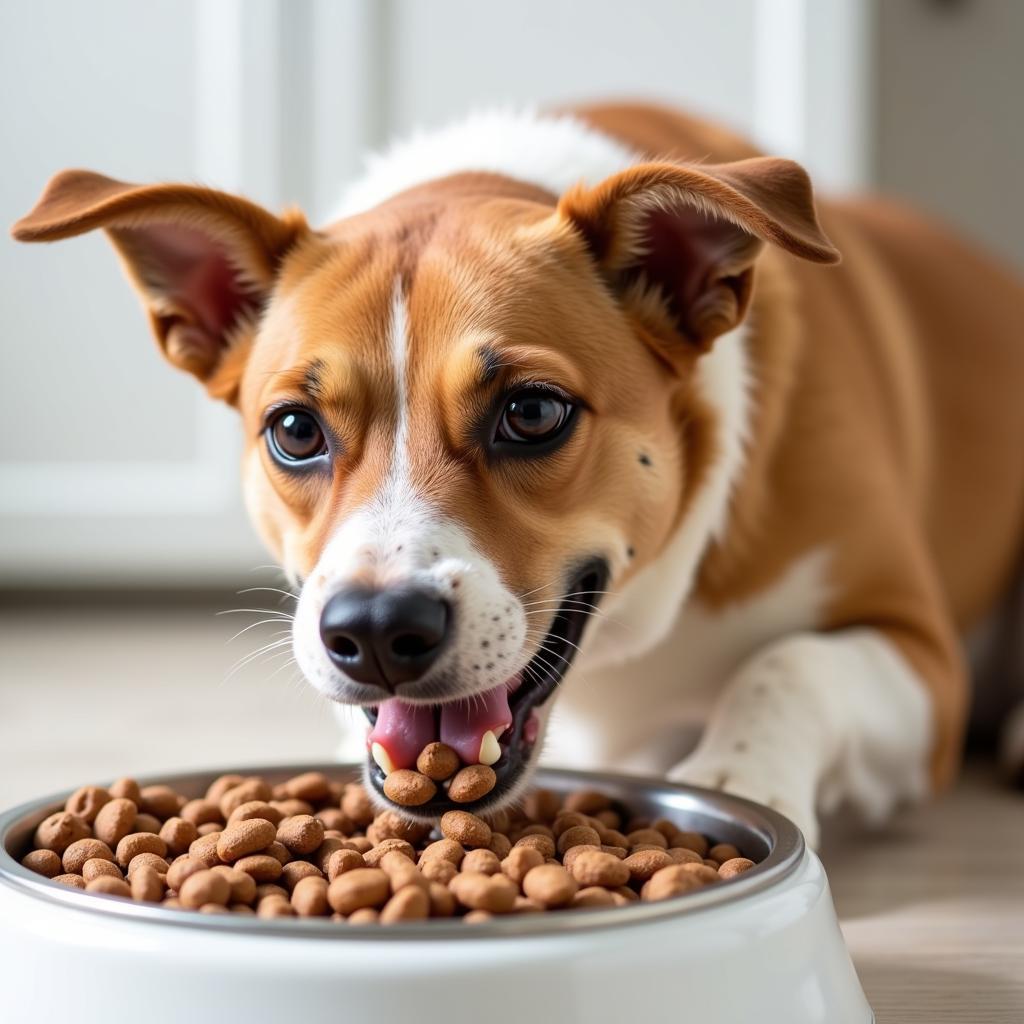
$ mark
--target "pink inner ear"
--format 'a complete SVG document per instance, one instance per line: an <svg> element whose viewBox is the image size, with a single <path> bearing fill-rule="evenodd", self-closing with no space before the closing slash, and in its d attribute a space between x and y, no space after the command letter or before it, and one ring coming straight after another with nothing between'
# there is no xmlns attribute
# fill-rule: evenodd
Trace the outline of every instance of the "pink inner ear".
<svg viewBox="0 0 1024 1024"><path fill-rule="evenodd" d="M667 209L652 208L646 218L643 235L644 250L636 260L636 270L663 293L673 316L685 329L689 322L689 313L720 275L732 273L737 257L749 246L757 246L757 240L729 221L705 214L691 207Z"/></svg>
<svg viewBox="0 0 1024 1024"><path fill-rule="evenodd" d="M196 326L201 327L217 345L223 343L224 336L242 312L256 305L256 297L240 284L237 273L228 260L225 247L202 231L171 224L116 229L119 239L131 253L147 288L156 293L167 297L190 314Z"/></svg>

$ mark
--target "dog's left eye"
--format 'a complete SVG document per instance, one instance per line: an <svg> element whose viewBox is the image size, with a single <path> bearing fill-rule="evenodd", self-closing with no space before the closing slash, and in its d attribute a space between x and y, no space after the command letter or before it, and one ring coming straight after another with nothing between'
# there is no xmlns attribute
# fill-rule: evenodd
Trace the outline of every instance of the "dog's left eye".
<svg viewBox="0 0 1024 1024"><path fill-rule="evenodd" d="M303 409L285 409L278 413L268 425L267 430L268 445L272 454L280 461L288 463L296 463L305 462L327 453L326 440L322 429L313 415Z"/></svg>
<svg viewBox="0 0 1024 1024"><path fill-rule="evenodd" d="M555 440L563 433L573 417L574 405L559 393L544 389L532 388L515 393L507 399L496 428L495 442L536 445Z"/></svg>

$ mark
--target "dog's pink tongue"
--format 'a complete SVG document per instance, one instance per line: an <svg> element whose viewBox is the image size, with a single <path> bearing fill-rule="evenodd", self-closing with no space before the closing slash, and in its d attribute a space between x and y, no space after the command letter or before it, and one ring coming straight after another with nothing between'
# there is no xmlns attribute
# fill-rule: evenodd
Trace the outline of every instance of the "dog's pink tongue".
<svg viewBox="0 0 1024 1024"><path fill-rule="evenodd" d="M509 689L504 683L484 693L462 701L441 706L441 740L455 750L465 764L478 764L481 760L481 746L487 732L493 732L496 738L513 723L508 699Z"/></svg>
<svg viewBox="0 0 1024 1024"><path fill-rule="evenodd" d="M433 708L429 706L406 704L394 698L379 704L377 720L367 737L368 749L372 750L374 744L379 744L386 752L394 769L414 767L420 751L436 738Z"/></svg>

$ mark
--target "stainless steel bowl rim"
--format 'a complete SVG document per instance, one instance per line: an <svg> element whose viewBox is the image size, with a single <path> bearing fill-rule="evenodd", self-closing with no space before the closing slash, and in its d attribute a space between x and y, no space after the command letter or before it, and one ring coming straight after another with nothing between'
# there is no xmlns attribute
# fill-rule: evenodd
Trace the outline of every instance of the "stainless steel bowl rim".
<svg viewBox="0 0 1024 1024"><path fill-rule="evenodd" d="M60 809L73 790L26 803L0 814L0 883L76 911L146 924L159 924L251 935L287 935L338 941L415 941L503 939L527 935L551 937L610 927L622 928L710 911L778 885L800 865L806 848L801 832L785 817L771 809L731 795L639 776L540 768L535 776L536 785L564 789L597 788L628 804L656 802L660 809L718 817L733 831L741 829L765 842L769 852L755 867L732 880L669 900L637 903L623 907L501 916L471 926L457 920L435 920L391 925L343 925L325 918L256 918L234 914L204 915L116 898L85 894L50 881L22 866L7 850L11 832ZM285 778L308 771L357 776L361 766L341 763L260 766L224 769L238 774ZM164 783L177 787L206 784L224 772L217 769L138 778L141 785Z"/></svg>

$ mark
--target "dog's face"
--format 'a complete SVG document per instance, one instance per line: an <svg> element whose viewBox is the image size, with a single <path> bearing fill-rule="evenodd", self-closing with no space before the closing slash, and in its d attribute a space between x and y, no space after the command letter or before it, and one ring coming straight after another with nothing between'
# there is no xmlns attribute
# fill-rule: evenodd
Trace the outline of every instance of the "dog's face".
<svg viewBox="0 0 1024 1024"><path fill-rule="evenodd" d="M280 219L236 197L173 185L141 189L75 171L57 179L15 233L30 240L61 237L101 225L109 231L145 299L165 355L240 409L246 440L243 473L247 503L256 527L301 589L294 627L295 656L309 682L332 700L364 707L370 719L368 777L381 793L388 772L413 766L423 745L442 739L468 764L490 764L499 784L469 809L492 809L519 791L538 752L544 719L607 591L616 591L663 550L715 457L715 413L695 386L694 367L718 335L739 323L749 299L753 263L764 237L812 259L833 255L817 228L805 176L783 161L750 161L718 170L647 164L561 198L489 175L468 175L421 187L320 233L295 216ZM433 817L453 806L443 789L414 812Z"/></svg>

